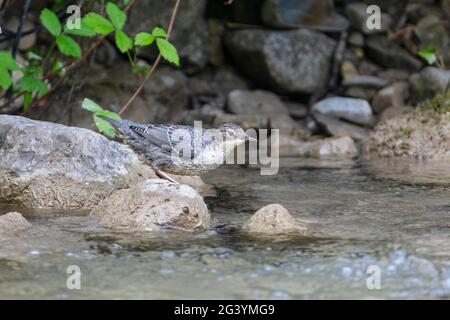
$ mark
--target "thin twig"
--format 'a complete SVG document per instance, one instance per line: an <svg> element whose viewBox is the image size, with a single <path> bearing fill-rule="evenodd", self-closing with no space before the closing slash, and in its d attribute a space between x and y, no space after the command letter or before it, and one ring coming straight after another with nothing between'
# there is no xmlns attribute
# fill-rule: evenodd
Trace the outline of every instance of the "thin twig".
<svg viewBox="0 0 450 320"><path fill-rule="evenodd" d="M31 1L32 0L26 0L24 6L23 12L21 17L20 20L16 35L15 42L13 47L12 54L13 58L15 58L18 49L22 34L23 25L28 14L29 9Z"/></svg>
<svg viewBox="0 0 450 320"><path fill-rule="evenodd" d="M161 59L161 53L159 53L149 72L141 82L139 86L135 92L129 99L119 112L118 114L121 115L128 109L131 104L140 93L142 90L146 81L151 77L159 63ZM175 19L181 0L176 0L176 2L173 9L168 28L167 32L167 36L166 39L168 40L172 31Z"/></svg>
<svg viewBox="0 0 450 320"><path fill-rule="evenodd" d="M43 79L51 81L55 78L59 70L66 68L66 73L67 75L74 70L84 62L100 44L107 36L100 36L102 37L97 37L96 41L92 44L90 48L85 52L81 58L65 63L62 67L55 71L52 69L50 74L46 74ZM3 113L8 114L16 112L20 107L11 103L23 95L23 92L20 92L7 102L0 106L0 112ZM46 94L36 100L33 104L39 103L47 98L58 88L64 83L65 77L59 80ZM131 0L127 6L123 11L128 12L134 4L136 0ZM32 109L32 105L29 106L28 112Z"/></svg>

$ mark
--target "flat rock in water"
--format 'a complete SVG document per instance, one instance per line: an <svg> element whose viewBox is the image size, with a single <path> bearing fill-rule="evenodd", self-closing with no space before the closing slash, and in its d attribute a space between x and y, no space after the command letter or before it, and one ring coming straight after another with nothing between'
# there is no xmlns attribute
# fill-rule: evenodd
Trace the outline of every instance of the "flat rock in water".
<svg viewBox="0 0 450 320"><path fill-rule="evenodd" d="M356 124L364 125L365 126L369 126L373 124L374 120L372 109L370 105L366 100L354 98L340 97L331 97L320 101L316 103L312 106L312 112L347 120Z"/></svg>
<svg viewBox="0 0 450 320"><path fill-rule="evenodd" d="M335 45L335 41L320 33L305 29L301 29L286 31L275 31L255 29L247 29L229 32L225 38L226 46L236 62L244 72L256 82L277 92L294 94L299 93L311 94L318 91L326 85L331 58Z"/></svg>
<svg viewBox="0 0 450 320"><path fill-rule="evenodd" d="M209 227L210 216L207 207L202 198L194 189L186 185L179 185L160 179L151 179L140 182L128 189L117 190L99 204L91 213L92 216L97 216L99 225L110 228L117 228L132 229L146 231L156 231L165 228L177 228L185 230L194 230L205 229Z"/></svg>
<svg viewBox="0 0 450 320"><path fill-rule="evenodd" d="M305 225L293 217L286 208L279 204L270 204L260 209L243 225L243 229L247 232L255 234L270 235L288 234L311 235L312 233Z"/></svg>

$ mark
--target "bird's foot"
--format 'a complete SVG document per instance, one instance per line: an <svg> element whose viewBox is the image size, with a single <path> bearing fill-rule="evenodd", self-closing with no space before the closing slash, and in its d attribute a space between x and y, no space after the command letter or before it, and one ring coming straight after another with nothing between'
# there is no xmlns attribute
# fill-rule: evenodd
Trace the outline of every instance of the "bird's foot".
<svg viewBox="0 0 450 320"><path fill-rule="evenodd" d="M169 181L176 184L179 184L179 182L178 182L174 179L165 173L160 170L155 168L154 170L157 175L161 178Z"/></svg>

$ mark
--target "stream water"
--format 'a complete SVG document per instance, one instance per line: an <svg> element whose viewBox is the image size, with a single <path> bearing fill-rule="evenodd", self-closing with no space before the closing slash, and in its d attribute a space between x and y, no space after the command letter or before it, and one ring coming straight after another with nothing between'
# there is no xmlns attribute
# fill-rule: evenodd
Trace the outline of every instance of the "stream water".
<svg viewBox="0 0 450 320"><path fill-rule="evenodd" d="M224 167L206 176L204 180L217 188L217 197L206 198L212 217L212 229L206 232L192 233L170 230L157 234L141 233L126 234L98 228L88 216L45 215L26 215L35 227L16 239L0 242L0 298L24 298L75 299L79 298L126 299L154 298L171 299L311 299L316 298L359 299L450 298L450 183L440 175L433 175L424 182L411 179L420 174L402 167L392 175L394 164L371 167L352 162L337 163L312 160L284 159L278 175L261 177L257 168ZM274 238L253 238L240 232L238 227L259 208L269 203L281 203L296 217L308 223L318 233L313 239L280 237ZM81 271L81 290L70 290L66 287L67 267L77 265ZM380 289L369 289L367 283L372 281L378 273ZM370 265L377 274L367 273Z"/></svg>

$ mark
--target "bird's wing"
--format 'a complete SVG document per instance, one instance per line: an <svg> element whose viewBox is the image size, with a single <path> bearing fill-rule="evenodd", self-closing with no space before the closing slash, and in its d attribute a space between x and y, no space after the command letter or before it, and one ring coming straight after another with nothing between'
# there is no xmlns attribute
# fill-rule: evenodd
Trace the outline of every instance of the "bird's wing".
<svg viewBox="0 0 450 320"><path fill-rule="evenodd" d="M175 125L144 125L132 124L129 128L144 138L149 140L149 142L169 153L174 152L178 152L186 150L189 150L189 157L194 156L190 153L193 148L192 128L187 126Z"/></svg>

